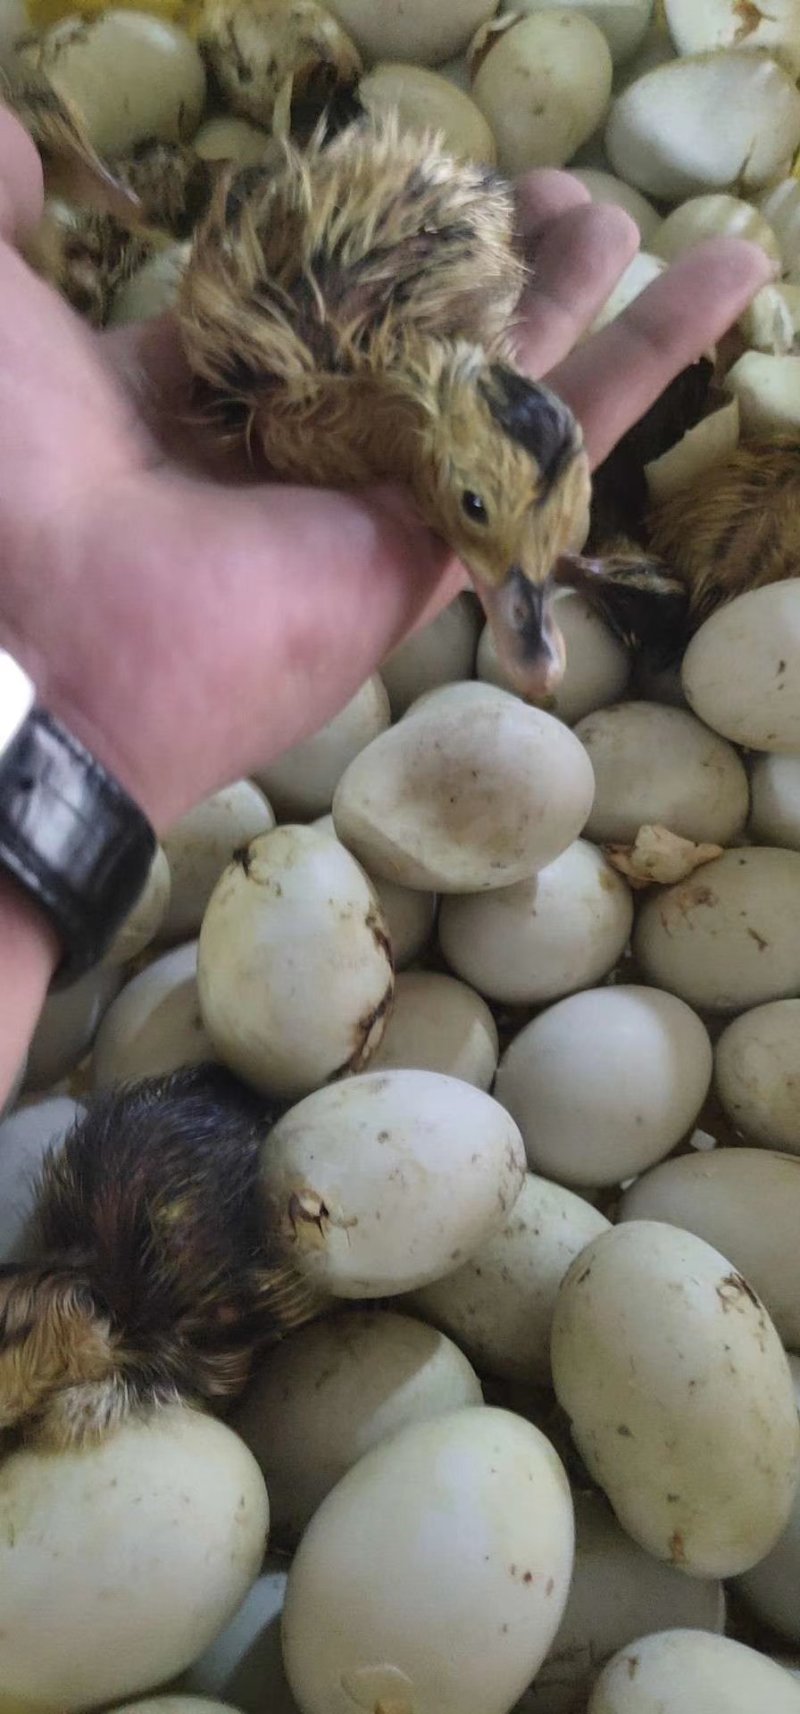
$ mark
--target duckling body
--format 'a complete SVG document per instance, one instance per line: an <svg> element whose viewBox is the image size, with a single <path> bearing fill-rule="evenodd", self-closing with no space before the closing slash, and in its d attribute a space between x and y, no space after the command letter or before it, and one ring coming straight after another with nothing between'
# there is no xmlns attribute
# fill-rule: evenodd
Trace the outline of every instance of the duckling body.
<svg viewBox="0 0 800 1714"><path fill-rule="evenodd" d="M46 1162L37 1194L34 1263L0 1270L0 1427L15 1427L49 1445L65 1446L103 1437L129 1414L179 1400L216 1405L238 1396L249 1375L255 1354L283 1332L317 1312L315 1296L289 1269L275 1264L260 1218L257 1185L259 1148L274 1115L219 1068L205 1067L96 1096L59 1151Z"/></svg>
<svg viewBox="0 0 800 1714"><path fill-rule="evenodd" d="M527 274L515 242L514 202L510 187L489 171L453 160L430 138L402 134L393 116L379 121L356 120L331 139L323 122L303 152L285 142L282 167L250 166L221 185L195 239L177 306L183 344L211 423L261 453L276 475L327 486L361 485L386 476L409 484L423 518L445 539L470 571L496 633L500 651L522 688L544 690L564 663L548 602L550 570L561 552L583 542L588 522L589 476L579 430L566 405L512 367L512 326Z"/></svg>

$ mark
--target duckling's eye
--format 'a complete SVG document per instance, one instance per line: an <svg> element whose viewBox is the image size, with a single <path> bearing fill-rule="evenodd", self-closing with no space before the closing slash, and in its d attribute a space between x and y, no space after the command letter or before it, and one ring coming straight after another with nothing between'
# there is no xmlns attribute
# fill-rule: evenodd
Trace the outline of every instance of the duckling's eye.
<svg viewBox="0 0 800 1714"><path fill-rule="evenodd" d="M488 513L485 503L477 493L468 490L462 494L462 508L465 514L472 522L484 525L488 523Z"/></svg>

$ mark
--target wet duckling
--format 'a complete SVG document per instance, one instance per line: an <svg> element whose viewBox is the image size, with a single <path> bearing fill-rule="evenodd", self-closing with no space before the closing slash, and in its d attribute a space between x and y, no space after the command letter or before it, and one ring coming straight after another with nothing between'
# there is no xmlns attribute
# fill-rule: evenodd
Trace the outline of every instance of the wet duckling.
<svg viewBox="0 0 800 1714"><path fill-rule="evenodd" d="M11 65L0 69L0 99L16 116L28 131L41 156L48 193L113 217L132 227L143 217L136 195L116 177L98 156L88 137L80 114L76 108L56 91L48 78L18 54Z"/></svg>
<svg viewBox="0 0 800 1714"><path fill-rule="evenodd" d="M0 1268L0 1426L57 1449L103 1438L130 1415L178 1401L220 1408L244 1390L255 1356L279 1336L317 1313L320 1302L291 1269L276 1263L260 1221L257 1186L259 1146L276 1116L223 1070L208 1065L96 1096L59 1150L46 1161L38 1189L31 1263Z"/></svg>
<svg viewBox="0 0 800 1714"><path fill-rule="evenodd" d="M522 690L537 696L549 691L563 671L563 646L551 611L552 568L562 552L582 546L588 525L589 471L579 429L568 408L545 387L528 381L513 367L511 326L527 276L516 246L512 190L493 173L451 159L433 139L402 134L393 116L379 121L355 120L332 136L323 120L305 150L283 140L279 169L257 165L226 175L196 236L176 307L185 352L210 423L261 454L276 476L329 486L358 485L389 477L409 484L423 518L444 538L470 572L493 628L504 664Z"/></svg>

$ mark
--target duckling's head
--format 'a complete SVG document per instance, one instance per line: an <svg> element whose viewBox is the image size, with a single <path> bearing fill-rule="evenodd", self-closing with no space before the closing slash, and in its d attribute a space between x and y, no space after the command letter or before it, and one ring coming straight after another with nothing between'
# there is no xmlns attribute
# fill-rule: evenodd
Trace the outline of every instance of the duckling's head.
<svg viewBox="0 0 800 1714"><path fill-rule="evenodd" d="M501 663L519 691L537 700L552 692L562 677L565 659L563 642L553 614L554 568L561 555L581 550L589 529L590 471L579 427L566 405L544 386L529 380L503 364L491 362L476 348L459 347L441 369L421 428L423 447L415 488L426 514L468 569L492 627Z"/></svg>

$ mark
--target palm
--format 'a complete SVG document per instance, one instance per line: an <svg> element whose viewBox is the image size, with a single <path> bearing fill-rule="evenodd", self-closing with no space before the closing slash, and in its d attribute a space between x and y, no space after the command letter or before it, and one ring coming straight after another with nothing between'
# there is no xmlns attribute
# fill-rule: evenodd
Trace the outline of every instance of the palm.
<svg viewBox="0 0 800 1714"><path fill-rule="evenodd" d="M453 595L462 575L398 493L345 495L265 485L238 471L212 467L179 427L186 387L175 330L168 321L98 338L89 334L8 247L0 244L0 463L5 491L0 509L0 630L31 662L43 695L138 794L161 826L206 793L291 745L331 715L408 630ZM636 231L620 211L587 206L580 186L560 173L533 174L520 189L523 223L535 255L536 276L527 307L522 358L532 375L546 376L579 415L596 463L676 374L728 326L767 274L767 263L747 245L713 243L677 266L601 336L572 349L636 248ZM5 182L12 214L30 215L38 197L29 155L15 127L12 140L21 172ZM0 158L9 121L0 113Z"/></svg>

